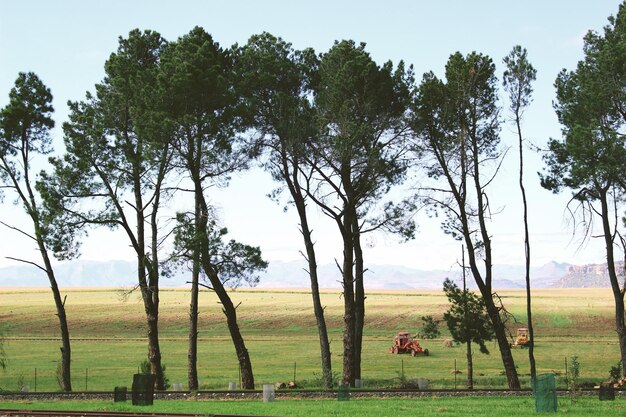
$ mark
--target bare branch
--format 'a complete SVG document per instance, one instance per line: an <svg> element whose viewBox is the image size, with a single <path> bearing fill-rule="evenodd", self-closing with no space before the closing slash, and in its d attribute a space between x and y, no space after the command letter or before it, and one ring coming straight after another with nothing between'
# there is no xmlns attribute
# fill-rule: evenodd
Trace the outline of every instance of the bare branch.
<svg viewBox="0 0 626 417"><path fill-rule="evenodd" d="M29 264L36 267L46 273L48 272L45 268L34 262L25 260L19 258L9 257L4 257L7 259L13 260L24 263Z"/></svg>
<svg viewBox="0 0 626 417"><path fill-rule="evenodd" d="M27 233L20 229L10 225L2 221L0 221L0 225L1 224L10 229L18 232L26 236L36 242L37 240L35 237Z"/></svg>

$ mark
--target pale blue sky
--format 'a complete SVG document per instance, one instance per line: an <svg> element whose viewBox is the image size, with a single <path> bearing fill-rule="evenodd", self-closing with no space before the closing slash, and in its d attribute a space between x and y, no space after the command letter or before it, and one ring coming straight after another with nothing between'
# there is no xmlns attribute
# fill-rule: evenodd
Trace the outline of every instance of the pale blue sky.
<svg viewBox="0 0 626 417"><path fill-rule="evenodd" d="M441 75L448 56L458 50L465 53L475 50L490 55L502 73L502 59L516 43L528 48L530 59L538 71L533 104L526 114L525 133L536 144L543 145L549 137L558 137L560 130L551 104L554 97L553 82L560 68L572 69L582 56L582 36L589 30L601 30L610 15L616 13L620 2L615 0L473 1L308 1L107 1L4 1L0 13L0 107L6 105L8 93L19 71L35 71L54 94L57 150L62 148L60 127L67 114L66 101L81 99L103 76L103 63L117 47L117 39L135 28L156 30L169 40L174 40L197 25L204 27L221 44L245 43L250 35L264 31L283 37L297 48L312 47L323 53L339 38L367 42L367 49L378 62L403 60L414 65L418 78L427 70ZM285 213L265 197L273 185L264 173L255 171L235 177L230 188L215 194L212 200L221 208L222 218L236 239L261 246L269 261L298 259L301 242L294 213ZM577 241L571 242L571 229L564 221L564 207L567 197L553 196L539 187L536 172L541 169L541 160L529 154L527 182L531 198L531 230L536 266L551 260L579 263L603 261L602 244L592 242L579 251ZM459 244L444 236L435 221L418 216L421 231L414 242L398 245L393 237L375 236L367 253L368 261L424 268L451 268L459 256ZM515 153L511 153L505 163L503 175L491 192L492 203L504 209L491 226L497 263L523 263L519 197L517 193ZM132 255L122 235L99 231L86 243L82 252L87 259L130 259ZM334 227L319 217L314 228L322 263L341 256ZM0 233L0 256L33 256L32 248L18 236L3 229ZM18 218L8 198L0 208L0 218ZM513 145L512 126L502 128L503 142ZM0 258L0 266L10 263Z"/></svg>

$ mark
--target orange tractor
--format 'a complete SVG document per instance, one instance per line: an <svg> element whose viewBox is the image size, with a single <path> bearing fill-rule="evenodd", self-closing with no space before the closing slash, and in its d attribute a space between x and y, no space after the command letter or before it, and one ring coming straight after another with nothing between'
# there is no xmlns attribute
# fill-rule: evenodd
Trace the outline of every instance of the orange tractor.
<svg viewBox="0 0 626 417"><path fill-rule="evenodd" d="M389 348L389 353L397 354L404 353L411 353L412 356L416 356L418 354L429 355L428 349L423 349L416 338L411 337L410 332L399 332L394 338L393 345Z"/></svg>
<svg viewBox="0 0 626 417"><path fill-rule="evenodd" d="M520 347L521 348L529 347L531 343L528 328L518 328L517 330L517 334L515 342L511 345L511 347L516 348Z"/></svg>

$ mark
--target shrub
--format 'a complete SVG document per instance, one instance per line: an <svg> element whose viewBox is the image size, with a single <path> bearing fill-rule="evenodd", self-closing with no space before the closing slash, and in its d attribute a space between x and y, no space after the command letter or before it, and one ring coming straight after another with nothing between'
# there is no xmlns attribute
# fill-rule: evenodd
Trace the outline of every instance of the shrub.
<svg viewBox="0 0 626 417"><path fill-rule="evenodd" d="M622 365L621 361L618 361L616 365L611 367L609 371L610 376L610 380L612 383L616 383L620 380L622 379Z"/></svg>
<svg viewBox="0 0 626 417"><path fill-rule="evenodd" d="M140 363L139 368L139 372L145 374L149 374L151 373L151 369L150 362L146 359L145 359L141 362ZM166 366L167 365L163 364L161 365L162 369L164 386L165 389L168 389L171 385L169 382L169 380L166 375Z"/></svg>
<svg viewBox="0 0 626 417"><path fill-rule="evenodd" d="M577 356L571 356L568 366L568 373L567 382L572 402L575 403L580 392L580 386L579 382L580 372L580 364Z"/></svg>
<svg viewBox="0 0 626 417"><path fill-rule="evenodd" d="M422 316L421 318L424 323L420 333L420 337L424 339L434 339L440 336L439 325L438 321L434 320L433 316L429 315L427 316Z"/></svg>

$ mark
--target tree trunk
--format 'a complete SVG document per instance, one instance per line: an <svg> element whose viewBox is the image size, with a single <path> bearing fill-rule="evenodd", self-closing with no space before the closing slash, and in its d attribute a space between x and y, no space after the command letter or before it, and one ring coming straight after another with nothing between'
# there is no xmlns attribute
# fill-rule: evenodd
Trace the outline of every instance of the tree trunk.
<svg viewBox="0 0 626 417"><path fill-rule="evenodd" d="M531 293L530 274L530 239L528 221L528 206L525 189L523 181L524 166L523 161L523 141L520 120L519 106L515 113L518 136L519 158L519 186L522 197L523 207L524 240L525 252L525 272L526 294L527 316L527 325L529 333L529 357L531 380L534 384L536 377L536 366L534 354L534 331L532 319Z"/></svg>
<svg viewBox="0 0 626 417"><path fill-rule="evenodd" d="M196 193L201 209L201 213L198 230L195 232L199 234L201 253L200 257L202 268L209 279L213 290L216 294L222 305L224 313L227 319L227 324L235 349L238 360L241 373L241 387L244 389L254 389L255 385L251 362L245 343L237 323L236 308L233 304L216 271L211 262L208 244L207 228L208 220L208 207L203 195Z"/></svg>
<svg viewBox="0 0 626 417"><path fill-rule="evenodd" d="M150 364L150 372L156 376L155 383L156 390L165 390L163 372L162 368L158 326L158 293L154 293L159 289L152 288L147 284L146 273L145 258L138 256L138 267L139 285L143 300L147 323L148 349L148 360Z"/></svg>
<svg viewBox="0 0 626 417"><path fill-rule="evenodd" d="M304 241L312 294L312 299L318 332L319 337L322 371L322 387L328 389L332 388L333 384L332 377L332 365L329 339L324 314L324 307L322 306L319 289L316 255L314 244L312 238L312 233L309 227L305 199L298 180L298 172L299 170L297 158L288 158L284 150L286 145L282 143L283 152L281 153L282 173L284 179L287 185L297 210L299 216L301 232ZM290 170L290 160L293 166Z"/></svg>
<svg viewBox="0 0 626 417"><path fill-rule="evenodd" d="M624 303L623 298L617 298L615 304L616 330L618 334L619 345L620 349L620 358L622 365L622 376L626 378L626 328L624 324Z"/></svg>
<svg viewBox="0 0 626 417"><path fill-rule="evenodd" d="M622 376L626 378L626 326L624 323L624 295L626 292L626 287L621 289L621 297L619 298L621 301L621 306L616 308L616 320L617 318L617 312L621 310L621 315L618 317L622 320L619 327L622 331L618 331L620 350L620 354L622 366ZM624 258L622 266L625 279L626 281L626 246L624 246L625 243L622 239L622 247L624 251Z"/></svg>
<svg viewBox="0 0 626 417"><path fill-rule="evenodd" d="M608 194L606 190L602 190L600 195L601 215L604 237L606 246L607 266L610 281L615 305L615 326L618 337L620 349L620 358L622 365L622 372L624 377L626 377L626 327L624 315L624 297L626 288L621 288L617 275L616 268L614 250L614 235L609 220L612 216L609 209Z"/></svg>
<svg viewBox="0 0 626 417"><path fill-rule="evenodd" d="M245 343L237 323L236 308L233 304L227 292L219 279L215 270L208 260L208 251L203 252L202 260L203 268L210 280L214 290L220 301L223 307L223 311L227 319L227 324L235 349L238 360L241 373L241 388L251 390L255 389L255 385L251 362Z"/></svg>
<svg viewBox="0 0 626 417"><path fill-rule="evenodd" d="M46 264L47 272L53 294L54 299L60 326L62 343L61 352L61 369L60 380L59 382L62 390L68 392L72 391L71 380L71 351L69 331L64 305L64 300L62 300L60 292L49 260L45 254L44 263Z"/></svg>
<svg viewBox="0 0 626 417"><path fill-rule="evenodd" d="M361 379L361 366L362 344L364 323L365 311L364 271L363 253L360 240L360 233L357 220L355 215L353 222L353 241L355 261L355 321L354 344L354 379Z"/></svg>
<svg viewBox="0 0 626 417"><path fill-rule="evenodd" d="M155 289L151 288L148 284L146 276L146 261L145 257L138 254L137 262L139 287L141 292L147 323L148 349L148 360L150 364L150 373L156 376L155 384L155 388L159 390L165 390L164 381L161 361L161 357L158 328L158 293L154 294ZM143 233L138 233L138 237L143 238ZM139 238L137 242L142 242Z"/></svg>
<svg viewBox="0 0 626 417"><path fill-rule="evenodd" d="M491 297L487 297L483 295L487 312L491 320L503 363L504 368L508 384L510 389L520 389L520 384L509 341L506 335L506 329L501 319L499 310Z"/></svg>
<svg viewBox="0 0 626 417"><path fill-rule="evenodd" d="M161 357L158 327L158 307L155 307L154 304L150 303L149 311L147 311L148 343L149 341L148 352L148 356L151 367L151 373L156 376L155 387L158 390L166 390L161 361Z"/></svg>
<svg viewBox="0 0 626 417"><path fill-rule="evenodd" d="M508 383L510 389L519 389L520 385L518 376L504 324L500 316L500 309L495 305L491 288L491 279L490 244L485 244L484 250L486 254L485 264L486 274L485 280L482 279L477 263L474 244L469 233L469 226L465 220L463 226L465 242L468 256L470 269L484 301L487 313L489 315L500 352ZM461 212L465 213L462 205ZM462 216L462 220L468 218ZM489 242L487 235L486 242Z"/></svg>
<svg viewBox="0 0 626 417"><path fill-rule="evenodd" d="M320 296L317 272L316 256L312 239L311 232L308 226L308 220L304 202L301 198L296 204L300 218L301 230L306 250L312 294L312 298L315 316L318 330L320 345L322 372L322 384L323 388L329 389L333 387L332 374L332 368L330 346L324 314L324 309L322 305Z"/></svg>
<svg viewBox="0 0 626 417"><path fill-rule="evenodd" d="M190 310L189 317L190 321L188 355L188 388L192 391L197 391L199 387L197 371L197 349L198 327L198 308L199 286L200 264L200 249L195 245L193 249L192 272L192 276L190 300ZM200 219L201 213L201 207L197 197L194 197L195 203L194 219L195 229L195 233L199 232L201 225ZM197 243L197 239L194 241Z"/></svg>
<svg viewBox="0 0 626 417"><path fill-rule="evenodd" d="M45 243L44 236L40 219L40 213L35 198L35 194L30 181L29 168L29 159L26 145L22 149L22 162L24 170L25 193L20 189L16 178L13 174L9 174L12 179L19 196L27 210L26 210L32 221L34 229L36 242L45 267L45 271L48 277L53 295L61 332L62 345L61 349L61 357L59 381L60 387L63 391L68 392L72 391L71 380L71 350L69 330L65 310L65 301L61 296L53 269ZM22 144L26 143L26 137L22 136Z"/></svg>
<svg viewBox="0 0 626 417"><path fill-rule="evenodd" d="M199 387L197 372L197 348L198 326L198 306L199 284L199 261L197 258L199 251L194 248L194 255L192 270L192 277L190 309L189 317L190 319L188 357L188 387L190 391L197 391Z"/></svg>
<svg viewBox="0 0 626 417"><path fill-rule="evenodd" d="M479 287L486 306L487 312L491 319L501 355L508 383L510 389L520 389L520 383L504 325L500 316L500 310L494 303L492 291L492 261L491 238L486 226L486 210L489 205L485 202L486 196L481 180L479 168L481 163L475 129L470 134L471 140L471 158L473 170L472 178L474 183L474 189L476 193L479 229L483 247L485 270L485 278L483 283L476 263L475 248L471 238L469 225L464 221L464 233L470 259L470 265L476 282ZM464 208L465 215L467 220L467 215Z"/></svg>
<svg viewBox="0 0 626 417"><path fill-rule="evenodd" d="M343 376L342 378L344 385L354 386L354 381L355 377L354 370L355 342L355 326L356 322L355 311L355 297L353 272L354 249L350 231L352 226L351 214L347 209L343 221L343 226L344 234L343 239L344 243L342 272L343 276L344 319L343 344Z"/></svg>
<svg viewBox="0 0 626 417"><path fill-rule="evenodd" d="M58 375L60 387L63 391L68 392L72 391L71 380L71 351L69 330L65 310L65 301L61 296L53 269L45 244L40 225L38 213L35 212L35 204L34 195L28 181L28 176L26 176L27 184L31 207L30 213L35 229L35 236L44 265L50 284L53 295L61 332L62 345L60 349L61 351L60 376Z"/></svg>
<svg viewBox="0 0 626 417"><path fill-rule="evenodd" d="M467 368L467 389L469 390L473 390L473 360L471 343L471 339L469 337L466 343Z"/></svg>

